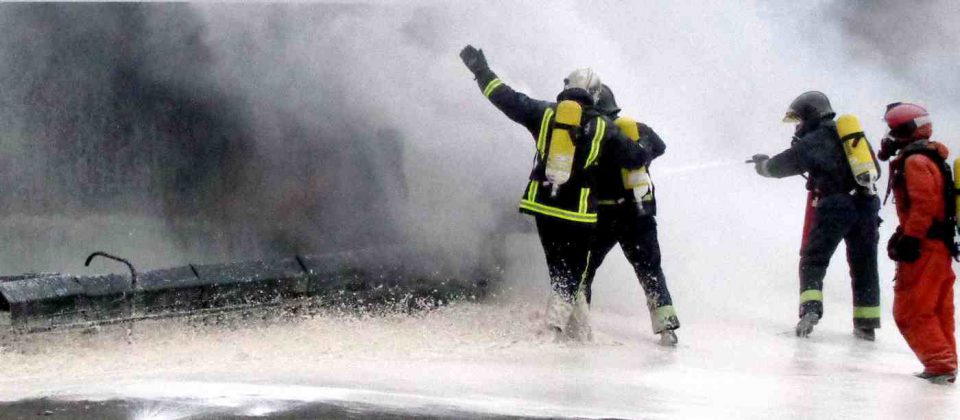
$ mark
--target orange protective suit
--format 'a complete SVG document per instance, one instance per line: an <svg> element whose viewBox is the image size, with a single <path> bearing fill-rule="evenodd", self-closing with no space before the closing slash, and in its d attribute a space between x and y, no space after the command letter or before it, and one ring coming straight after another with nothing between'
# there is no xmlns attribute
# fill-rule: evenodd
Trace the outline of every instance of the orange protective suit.
<svg viewBox="0 0 960 420"><path fill-rule="evenodd" d="M900 157L892 163L894 180L893 189L901 234L920 239L920 258L913 262L897 262L894 304L894 317L897 325L910 347L925 367L924 373L937 375L955 372L957 368L953 288L955 281L950 251L942 240L927 237L933 221L944 221L944 179L938 165L930 157L919 154L911 154L904 161ZM930 142L928 146L936 151L944 158L948 157L949 150L942 143Z"/></svg>

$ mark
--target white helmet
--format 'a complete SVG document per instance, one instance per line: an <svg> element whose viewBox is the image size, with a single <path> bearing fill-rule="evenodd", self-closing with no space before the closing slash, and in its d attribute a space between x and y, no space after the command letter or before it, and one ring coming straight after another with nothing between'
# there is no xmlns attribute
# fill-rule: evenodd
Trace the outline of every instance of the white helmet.
<svg viewBox="0 0 960 420"><path fill-rule="evenodd" d="M595 104L599 99L599 97L602 90L602 84L600 79L596 73L590 68L584 68L575 70L564 79L564 90L574 88L585 89L593 99Z"/></svg>

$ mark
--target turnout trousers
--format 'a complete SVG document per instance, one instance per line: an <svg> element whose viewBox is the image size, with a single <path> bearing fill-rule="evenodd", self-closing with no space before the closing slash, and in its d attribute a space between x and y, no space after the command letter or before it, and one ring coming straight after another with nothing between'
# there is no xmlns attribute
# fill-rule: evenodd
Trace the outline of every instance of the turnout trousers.
<svg viewBox="0 0 960 420"><path fill-rule="evenodd" d="M566 221L548 216L536 215L536 223L541 244L546 258L552 292L546 315L547 324L565 331L575 310L575 305L580 301L585 307L585 298L582 298L591 242L595 229L595 224Z"/></svg>
<svg viewBox="0 0 960 420"><path fill-rule="evenodd" d="M618 243L632 267L645 294L653 332L659 333L665 330L677 329L680 325L672 304L672 300L661 265L661 253L658 239L656 218L651 215L640 216L632 203L624 203L615 205L600 205L598 211L598 220L586 276L586 292L587 303L591 301L591 288L597 270L610 250Z"/></svg>
<svg viewBox="0 0 960 420"><path fill-rule="evenodd" d="M841 241L845 242L853 295L853 322L855 328L870 329L880 327L880 317L877 255L880 199L875 196L855 196L847 194L833 194L814 201L812 193L808 200L799 270L800 284L800 300L799 317L811 311L823 316L822 288L824 279L830 259Z"/></svg>
<svg viewBox="0 0 960 420"><path fill-rule="evenodd" d="M937 375L955 372L958 366L955 336L954 291L955 275L952 269L952 259L948 249L940 240L927 238L922 240L920 258L913 262L897 262L894 304L894 318L899 329L910 347L924 366L924 373Z"/></svg>

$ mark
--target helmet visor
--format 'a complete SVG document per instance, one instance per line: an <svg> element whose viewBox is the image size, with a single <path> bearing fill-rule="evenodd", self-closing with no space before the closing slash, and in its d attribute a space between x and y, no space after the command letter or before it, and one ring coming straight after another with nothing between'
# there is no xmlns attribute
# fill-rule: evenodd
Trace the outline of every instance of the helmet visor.
<svg viewBox="0 0 960 420"><path fill-rule="evenodd" d="M796 112L792 110L788 110L783 117L782 122L786 123L797 124L803 121Z"/></svg>

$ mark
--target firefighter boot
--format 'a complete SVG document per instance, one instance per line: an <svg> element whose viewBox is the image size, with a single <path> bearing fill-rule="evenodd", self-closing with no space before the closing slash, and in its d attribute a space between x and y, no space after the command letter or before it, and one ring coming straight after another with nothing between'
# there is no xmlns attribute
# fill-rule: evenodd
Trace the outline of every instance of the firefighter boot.
<svg viewBox="0 0 960 420"><path fill-rule="evenodd" d="M660 335L659 345L666 347L674 347L678 344L678 339L676 333L672 329L668 329L661 332Z"/></svg>
<svg viewBox="0 0 960 420"><path fill-rule="evenodd" d="M575 308L573 304L565 299L557 293L551 293L547 306L545 315L546 327L554 336L554 341L564 341L567 335L567 331L571 316Z"/></svg>
<svg viewBox="0 0 960 420"><path fill-rule="evenodd" d="M955 383L956 379L956 372L941 374L935 374L924 372L913 375L919 378L927 380L933 384L944 385Z"/></svg>
<svg viewBox="0 0 960 420"><path fill-rule="evenodd" d="M575 300L570 318L565 331L569 340L580 343L591 342L593 338L589 314L589 308L584 295L580 294Z"/></svg>
<svg viewBox="0 0 960 420"><path fill-rule="evenodd" d="M875 329L871 328L854 328L854 334L856 338L867 341L875 341Z"/></svg>
<svg viewBox="0 0 960 420"><path fill-rule="evenodd" d="M799 337L807 337L813 330L814 326L818 323L819 319L819 315L813 312L808 312L802 316L800 320L796 326L796 335Z"/></svg>

